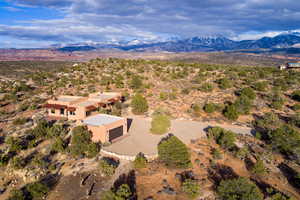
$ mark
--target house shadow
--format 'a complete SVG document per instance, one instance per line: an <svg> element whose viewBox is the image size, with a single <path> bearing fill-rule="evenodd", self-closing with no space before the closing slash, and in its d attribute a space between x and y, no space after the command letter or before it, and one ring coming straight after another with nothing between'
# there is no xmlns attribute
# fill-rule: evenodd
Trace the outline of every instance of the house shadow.
<svg viewBox="0 0 300 200"><path fill-rule="evenodd" d="M132 124L133 119L131 118L127 118L127 132L128 132Z"/></svg>

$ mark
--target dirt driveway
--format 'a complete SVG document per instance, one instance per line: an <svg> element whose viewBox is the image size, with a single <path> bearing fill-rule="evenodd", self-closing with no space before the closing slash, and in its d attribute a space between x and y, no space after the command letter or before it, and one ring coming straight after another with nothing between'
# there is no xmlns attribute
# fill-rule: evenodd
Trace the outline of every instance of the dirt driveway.
<svg viewBox="0 0 300 200"><path fill-rule="evenodd" d="M168 134L160 135L154 135L150 133L151 122L151 118L132 117L132 122L129 129L129 136L122 139L118 141L107 147L103 147L104 150L122 155L134 156L141 152L147 155L157 155L157 144ZM193 121L187 120L172 120L171 127L169 133L172 133L185 143L189 144L191 140L196 139L203 137L206 137L205 129L212 126L217 126L217 124L211 124ZM222 127L240 134L251 134L251 128L229 126L218 125Z"/></svg>

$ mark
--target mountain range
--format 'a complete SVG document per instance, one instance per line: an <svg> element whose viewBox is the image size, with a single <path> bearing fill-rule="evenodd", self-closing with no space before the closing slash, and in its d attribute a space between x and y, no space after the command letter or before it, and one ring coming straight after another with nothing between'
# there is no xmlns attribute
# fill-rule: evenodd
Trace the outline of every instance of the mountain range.
<svg viewBox="0 0 300 200"><path fill-rule="evenodd" d="M287 34L281 34L274 37L264 37L260 39L256 40L246 40L238 41L232 40L222 36L217 36L195 37L184 39L175 39L167 41L159 42L154 41L150 42L141 41L136 39L128 42L106 43L82 43L66 45L62 47L56 47L57 50L70 52L75 51L87 51L99 49L114 49L126 51L145 52L155 52L159 51L172 52L199 52L222 51L247 50L260 49L272 49L276 50L281 49L300 48L300 33L291 33Z"/></svg>

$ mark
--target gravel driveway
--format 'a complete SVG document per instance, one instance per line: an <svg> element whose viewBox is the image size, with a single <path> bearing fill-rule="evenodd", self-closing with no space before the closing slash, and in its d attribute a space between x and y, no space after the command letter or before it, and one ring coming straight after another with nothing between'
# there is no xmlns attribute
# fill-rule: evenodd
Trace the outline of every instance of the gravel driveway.
<svg viewBox="0 0 300 200"><path fill-rule="evenodd" d="M151 118L133 117L131 125L129 129L129 136L122 139L114 143L107 147L103 147L104 150L108 151L122 155L134 156L141 152L147 155L153 155L157 154L157 144L168 134L160 135L155 135L150 133L151 122ZM212 126L218 126L215 124L211 124L193 121L187 120L173 120L171 124L171 128L169 132L176 136L185 143L189 144L191 140L196 139L203 137L206 137L205 129ZM251 129L243 127L231 127L219 125L217 125L240 134L251 134Z"/></svg>

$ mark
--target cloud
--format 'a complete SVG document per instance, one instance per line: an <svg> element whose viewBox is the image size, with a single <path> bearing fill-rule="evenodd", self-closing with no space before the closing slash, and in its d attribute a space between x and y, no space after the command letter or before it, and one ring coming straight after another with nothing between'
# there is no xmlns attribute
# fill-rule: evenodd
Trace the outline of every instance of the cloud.
<svg viewBox="0 0 300 200"><path fill-rule="evenodd" d="M175 0L171 1L165 0L9 0L10 4L37 7L35 8L44 7L54 9L60 11L63 16L61 19L53 19L43 20L39 19L30 21L20 21L20 26L0 26L0 34L12 36L16 38L71 42L89 40L93 41L135 38L143 38L149 40L176 35L183 37L188 37L200 35L217 34L221 34L236 39L251 38L255 38L263 36L269 36L286 31L300 29L300 3L294 0L257 0Z"/></svg>

